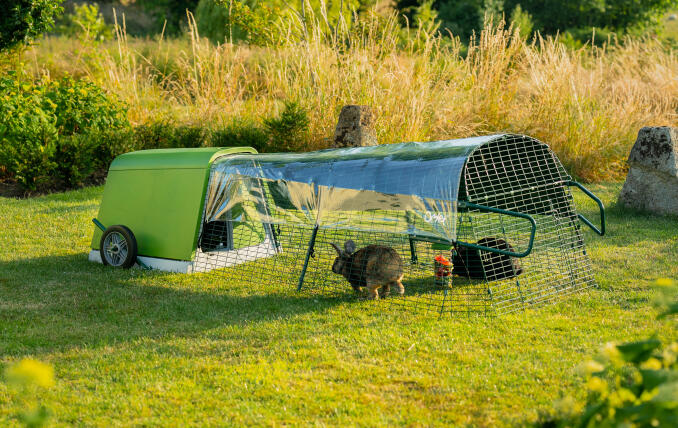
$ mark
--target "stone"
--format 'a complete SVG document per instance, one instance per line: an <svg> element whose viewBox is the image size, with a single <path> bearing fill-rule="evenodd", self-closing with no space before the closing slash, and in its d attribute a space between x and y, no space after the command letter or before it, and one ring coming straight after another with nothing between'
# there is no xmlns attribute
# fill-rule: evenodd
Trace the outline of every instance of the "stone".
<svg viewBox="0 0 678 428"><path fill-rule="evenodd" d="M630 153L628 161L630 169L619 197L619 203L630 208L666 215L678 215L678 128L668 127L644 127L639 131L637 139Z"/></svg>
<svg viewBox="0 0 678 428"><path fill-rule="evenodd" d="M374 125L374 116L369 106L349 105L345 105L341 110L336 128L332 147L339 148L350 147L377 146L376 132Z"/></svg>

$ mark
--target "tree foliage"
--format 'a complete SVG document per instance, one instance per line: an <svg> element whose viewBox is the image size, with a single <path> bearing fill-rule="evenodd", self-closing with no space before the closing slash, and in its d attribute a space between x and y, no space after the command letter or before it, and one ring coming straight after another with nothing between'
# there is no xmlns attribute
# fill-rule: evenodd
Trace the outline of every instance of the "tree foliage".
<svg viewBox="0 0 678 428"><path fill-rule="evenodd" d="M181 30L186 21L186 11L194 12L200 0L138 0L137 3L149 13L154 16L158 30L163 29L168 34L178 34Z"/></svg>
<svg viewBox="0 0 678 428"><path fill-rule="evenodd" d="M113 27L106 24L102 15L98 4L92 4L85 3L78 5L76 4L72 13L65 16L62 23L57 26L57 31L62 34L78 38L82 40L102 41L112 39L113 35Z"/></svg>
<svg viewBox="0 0 678 428"><path fill-rule="evenodd" d="M273 41L274 26L273 21L280 15L280 10L274 5L258 5L256 1L218 0L200 0L195 13L199 33L215 43L231 42L244 40L252 44L267 45Z"/></svg>
<svg viewBox="0 0 678 428"><path fill-rule="evenodd" d="M54 24L55 17L62 12L61 0L10 0L2 4L3 16L0 20L0 51L11 49L19 45L28 43L43 33L50 30Z"/></svg>
<svg viewBox="0 0 678 428"><path fill-rule="evenodd" d="M437 12L443 28L464 39L468 39L474 31L479 31L487 14L496 20L502 16L508 20L515 15L518 8L521 19L529 15L534 26L534 30L538 30L545 34L553 34L572 30L574 34L585 34L590 37L592 28L603 28L621 33L645 28L656 23L660 16L673 7L678 7L678 0L436 0L433 5ZM397 0L397 7L410 18L414 10L426 0Z"/></svg>
<svg viewBox="0 0 678 428"><path fill-rule="evenodd" d="M505 10L512 11L518 4L533 16L536 27L545 33L550 34L565 30L583 28L607 28L614 31L623 32L636 28L641 28L653 24L665 12L678 4L677 0L569 0L565 1L557 0L505 0Z"/></svg>
<svg viewBox="0 0 678 428"><path fill-rule="evenodd" d="M281 38L280 29L288 27L291 22L295 28L303 28L312 27L314 22L321 22L332 28L336 26L342 14L344 18L344 24L350 26L355 17L352 13L363 11L375 0L289 0L200 0L195 12L199 33L215 43L246 41L251 44L264 45L274 43Z"/></svg>

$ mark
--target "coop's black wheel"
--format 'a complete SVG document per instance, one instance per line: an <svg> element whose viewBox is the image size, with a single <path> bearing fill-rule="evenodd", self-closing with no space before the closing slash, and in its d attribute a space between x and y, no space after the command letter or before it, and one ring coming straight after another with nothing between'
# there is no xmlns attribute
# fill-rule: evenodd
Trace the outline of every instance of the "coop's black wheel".
<svg viewBox="0 0 678 428"><path fill-rule="evenodd" d="M103 264L127 269L134 265L137 255L137 243L134 235L130 229L121 225L115 225L107 228L103 234L100 241L100 253Z"/></svg>

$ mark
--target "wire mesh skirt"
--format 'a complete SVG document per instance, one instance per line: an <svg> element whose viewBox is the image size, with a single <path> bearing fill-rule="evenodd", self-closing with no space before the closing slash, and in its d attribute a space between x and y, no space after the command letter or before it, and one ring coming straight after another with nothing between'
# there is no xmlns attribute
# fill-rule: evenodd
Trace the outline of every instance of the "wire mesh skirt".
<svg viewBox="0 0 678 428"><path fill-rule="evenodd" d="M578 225L573 217L554 212L550 215L534 215L537 225L534 247L529 256L519 259L483 252L473 254L458 246L447 247L401 234L326 228L315 229L299 225L264 225L227 221L212 225L202 233L201 246L194 261L194 271L209 271L220 280L245 282L253 287L279 287L308 295L334 296L346 299L364 299L369 296L365 288L351 286L346 277L333 272L332 267L338 254L332 244L342 247L350 238L358 249L373 245L394 249L402 264L402 283L405 290L403 296L382 286L379 291L379 305L390 308L443 315L466 314L497 315L555 301L559 297L595 285ZM458 240L465 242L477 242L484 239L505 242L513 248L523 248L529 238L529 227L519 219L471 211L459 215Z"/></svg>

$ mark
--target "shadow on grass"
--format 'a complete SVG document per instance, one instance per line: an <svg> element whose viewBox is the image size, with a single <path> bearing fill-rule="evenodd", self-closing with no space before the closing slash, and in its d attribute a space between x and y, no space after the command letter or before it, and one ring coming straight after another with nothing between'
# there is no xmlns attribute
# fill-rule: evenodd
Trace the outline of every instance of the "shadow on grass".
<svg viewBox="0 0 678 428"><path fill-rule="evenodd" d="M284 318L311 312L322 312L347 299L303 295L280 289L253 289L253 284L219 281L215 276L171 274L156 271L120 270L88 262L84 254L64 256L47 257L0 263L0 355L42 354L77 347L104 346L140 338L153 338L165 336L192 336L213 328Z"/></svg>

